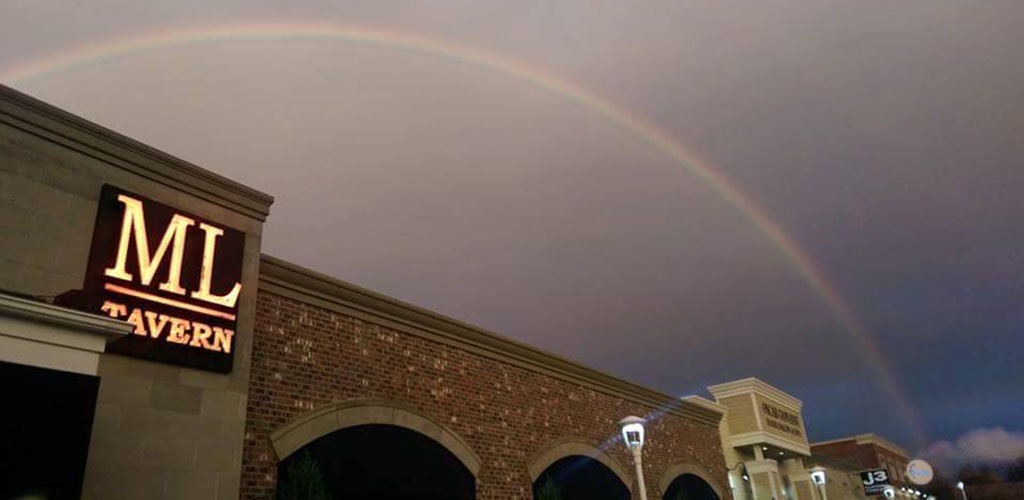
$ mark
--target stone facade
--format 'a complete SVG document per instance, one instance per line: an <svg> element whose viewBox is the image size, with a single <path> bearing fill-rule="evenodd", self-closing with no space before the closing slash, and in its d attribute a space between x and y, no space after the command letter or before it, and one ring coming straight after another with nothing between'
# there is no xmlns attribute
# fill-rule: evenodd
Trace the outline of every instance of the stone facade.
<svg viewBox="0 0 1024 500"><path fill-rule="evenodd" d="M768 500L782 498L793 500L818 500L809 471L803 460L810 456L802 414L802 401L757 378L748 378L715 385L708 388L718 403L729 410L720 427L722 436L725 460L730 468L730 483L733 494L738 500Z"/></svg>
<svg viewBox="0 0 1024 500"><path fill-rule="evenodd" d="M237 498L240 479L242 438L249 377L249 356L262 224L273 199L0 85L0 234L0 288L41 296L52 296L83 286L101 186L106 182L244 231L246 235L234 371L229 374L219 374L104 353L99 362L100 385L83 488L83 499Z"/></svg>
<svg viewBox="0 0 1024 500"><path fill-rule="evenodd" d="M477 481L478 499L524 499L532 497L531 461L568 436L604 450L623 470L632 472L632 459L617 440L619 419L627 415L656 415L648 425L648 440L643 453L649 498L662 498L656 486L671 466L691 463L721 492L727 481L715 413L641 389L633 397L621 388L603 386L593 378L604 375L485 332L444 335L443 328L453 332L468 327L383 297L363 296L362 304L356 303L359 291L346 284L315 276L310 280L306 271L265 257L259 293L243 466L242 499L271 499L276 479L277 461L271 433L321 408L348 401L385 401L411 408L452 430L481 460ZM420 313L425 317L416 324L408 319ZM300 274L308 287L294 283ZM490 350L480 343L492 341Z"/></svg>

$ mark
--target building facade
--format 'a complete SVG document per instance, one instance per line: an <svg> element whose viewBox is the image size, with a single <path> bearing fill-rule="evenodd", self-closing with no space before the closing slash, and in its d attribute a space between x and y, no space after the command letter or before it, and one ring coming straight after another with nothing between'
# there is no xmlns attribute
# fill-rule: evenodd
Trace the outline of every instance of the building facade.
<svg viewBox="0 0 1024 500"><path fill-rule="evenodd" d="M778 388L756 378L747 378L707 387L715 402L696 396L687 397L690 401L721 412L720 433L732 496L738 500L864 500L870 497L909 499L919 497L916 487L908 483L905 472L908 462L907 452L899 446L877 435L865 434L811 444L808 440L802 413L803 402ZM862 474L884 468L888 476L884 487L870 493L866 491Z"/></svg>
<svg viewBox="0 0 1024 500"><path fill-rule="evenodd" d="M720 425L724 453L734 496L738 500L766 500L788 498L796 500L815 499L815 485L803 461L811 455L801 413L803 402L779 389L756 378L749 378L708 387L717 404L725 408L725 417Z"/></svg>
<svg viewBox="0 0 1024 500"><path fill-rule="evenodd" d="M853 436L812 443L811 448L814 455L843 461L857 466L863 469L884 469L889 477L895 496L903 498L915 498L914 492L917 487L910 482L906 475L906 470L910 459L907 451L900 446L878 435L867 433Z"/></svg>
<svg viewBox="0 0 1024 500"><path fill-rule="evenodd" d="M719 427L723 413L717 407L664 395L481 329L261 254L261 234L274 198L4 87L0 89L0 290L0 361L22 377L37 369L85 377L79 385L26 386L7 381L7 392L56 400L80 393L82 402L67 416L86 415L90 420L64 441L79 440L79 458L61 467L72 489L88 499L267 499L313 480L299 478L305 462L319 463L318 481L329 484L396 484L418 480L456 492L448 498L532 498L602 486L597 498L639 498L632 460L618 437L618 420L630 414L647 418L647 442L642 453L648 498L730 498ZM11 475L12 490L63 499L68 494L43 480ZM13 442L16 432L36 439L59 434L50 423L25 419L18 428L4 427L3 441ZM45 456L22 457L24 469L45 467ZM345 498L403 497L359 490ZM75 360L74 367L53 362Z"/></svg>

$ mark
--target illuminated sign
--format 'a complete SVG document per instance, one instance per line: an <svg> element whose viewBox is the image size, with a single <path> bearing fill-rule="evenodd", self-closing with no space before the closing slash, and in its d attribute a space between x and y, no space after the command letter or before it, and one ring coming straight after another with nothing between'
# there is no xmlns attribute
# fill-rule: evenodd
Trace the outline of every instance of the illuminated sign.
<svg viewBox="0 0 1024 500"><path fill-rule="evenodd" d="M909 477L911 482L918 485L926 485L931 482L934 477L934 471L930 464L924 460L920 459L911 460L907 465L906 470L906 476Z"/></svg>
<svg viewBox="0 0 1024 500"><path fill-rule="evenodd" d="M764 421L767 426L800 437L804 437L801 430L800 419L798 416L777 407L766 402L761 402L761 412L764 418Z"/></svg>
<svg viewBox="0 0 1024 500"><path fill-rule="evenodd" d="M890 479L888 473L885 469L872 470L864 471L860 473L865 495L871 496L874 495L884 494L886 490L890 489L889 483Z"/></svg>
<svg viewBox="0 0 1024 500"><path fill-rule="evenodd" d="M135 327L134 334L111 343L107 351L222 372L231 372L234 349L245 235L241 232L124 191L106 184L101 193L84 289L90 305L96 312L127 321Z"/></svg>

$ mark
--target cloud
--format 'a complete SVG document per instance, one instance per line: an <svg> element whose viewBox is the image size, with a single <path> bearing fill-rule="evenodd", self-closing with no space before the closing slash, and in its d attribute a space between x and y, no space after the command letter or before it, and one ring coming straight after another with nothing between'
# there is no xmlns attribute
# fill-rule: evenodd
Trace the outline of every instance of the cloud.
<svg viewBox="0 0 1024 500"><path fill-rule="evenodd" d="M962 435L954 441L945 440L934 442L921 451L920 455L925 457L940 466L956 467L968 463L978 463L997 464L1012 461L1024 455L1024 432L1011 432L999 427L974 429Z"/></svg>

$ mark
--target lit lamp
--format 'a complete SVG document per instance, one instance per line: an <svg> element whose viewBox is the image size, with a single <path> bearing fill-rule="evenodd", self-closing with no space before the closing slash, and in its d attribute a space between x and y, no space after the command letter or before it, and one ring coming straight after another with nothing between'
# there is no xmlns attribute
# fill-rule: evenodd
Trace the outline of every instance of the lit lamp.
<svg viewBox="0 0 1024 500"><path fill-rule="evenodd" d="M647 500L646 492L642 467L642 457L641 453L644 442L644 420L635 416L628 416L619 422L621 428L623 440L625 445L632 453L634 460L641 500Z"/></svg>
<svg viewBox="0 0 1024 500"><path fill-rule="evenodd" d="M810 476L813 482L818 486L819 494L821 500L826 500L825 486L826 482L826 469L821 466L816 466L810 469Z"/></svg>
<svg viewBox="0 0 1024 500"><path fill-rule="evenodd" d="M965 490L965 486L963 482L964 481L958 481L957 486L963 496L964 500L967 500L967 498Z"/></svg>
<svg viewBox="0 0 1024 500"><path fill-rule="evenodd" d="M883 492L885 497L890 500L895 498L895 489L891 487L887 487L889 488L885 488Z"/></svg>

